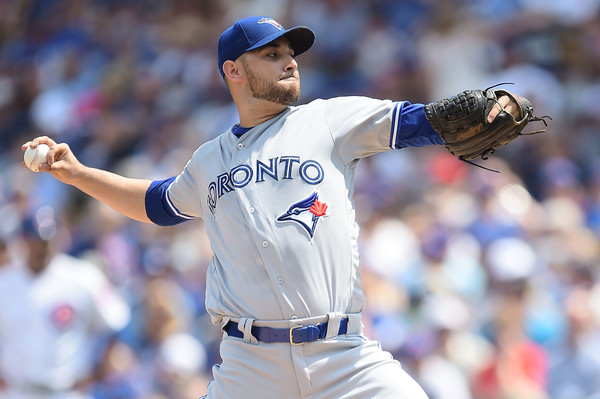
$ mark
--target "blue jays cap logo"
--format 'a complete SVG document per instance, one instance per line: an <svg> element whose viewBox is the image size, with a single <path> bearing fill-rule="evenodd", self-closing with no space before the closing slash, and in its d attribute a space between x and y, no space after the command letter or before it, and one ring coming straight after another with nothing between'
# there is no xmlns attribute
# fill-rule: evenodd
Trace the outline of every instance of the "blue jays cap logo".
<svg viewBox="0 0 600 399"><path fill-rule="evenodd" d="M306 198L290 205L285 213L277 217L277 222L293 222L299 224L308 234L311 239L313 238L316 228L321 217L326 216L326 212L328 207L324 202L319 201L318 194L319 193L315 192Z"/></svg>
<svg viewBox="0 0 600 399"><path fill-rule="evenodd" d="M270 24L277 28L280 31L284 29L282 25L272 18L267 17L263 17L263 18L256 22L260 24L266 23Z"/></svg>

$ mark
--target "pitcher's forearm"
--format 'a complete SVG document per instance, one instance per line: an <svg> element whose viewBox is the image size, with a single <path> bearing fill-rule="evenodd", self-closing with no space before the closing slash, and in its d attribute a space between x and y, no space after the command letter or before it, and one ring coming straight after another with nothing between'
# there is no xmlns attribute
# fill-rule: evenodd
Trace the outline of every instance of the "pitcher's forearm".
<svg viewBox="0 0 600 399"><path fill-rule="evenodd" d="M151 184L150 180L130 178L106 171L85 166L79 162L67 143L59 143L46 136L40 136L23 144L21 148L24 152L29 148L35 148L42 143L50 146L46 155L46 162L39 165L37 171L51 173L57 180L75 187L87 194L111 207L120 213L132 219L144 222L151 222L146 214L145 199L146 192Z"/></svg>
<svg viewBox="0 0 600 399"><path fill-rule="evenodd" d="M138 179L121 176L114 173L98 169L88 167L84 167L79 172L77 176L70 181L68 183L96 199L106 204L120 213L130 218L143 222L151 222L147 216L145 208L145 195L147 190L151 183L151 180Z"/></svg>

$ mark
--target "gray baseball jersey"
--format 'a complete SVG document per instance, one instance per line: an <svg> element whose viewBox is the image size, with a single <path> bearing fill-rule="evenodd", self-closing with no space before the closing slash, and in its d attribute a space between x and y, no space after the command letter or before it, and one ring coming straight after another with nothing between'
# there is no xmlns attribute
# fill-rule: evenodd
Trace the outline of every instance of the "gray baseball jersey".
<svg viewBox="0 0 600 399"><path fill-rule="evenodd" d="M288 108L285 112L251 129L238 138L230 130L199 147L178 177L152 183L146 197L147 214L155 223L165 225L189 219L202 218L214 252L207 278L206 307L216 325L226 317L249 317L259 320L283 320L321 316L333 312L360 313L365 305L359 272L358 231L353 200L353 177L359 160L372 154L404 147L443 143L426 120L422 105L360 97L340 97Z"/></svg>
<svg viewBox="0 0 600 399"><path fill-rule="evenodd" d="M426 399L425 393L390 354L381 350L378 344L363 337L360 313L365 305L359 271L358 233L353 200L353 179L356 166L361 158L390 149L443 143L426 119L422 105L358 97L341 97L289 108L278 116L247 131L239 137L230 130L199 147L179 176L152 183L146 195L147 215L157 224L166 225L202 217L214 252L207 276L206 307L215 324L221 324L225 332L220 351L223 362L213 367L213 380L209 385L207 398L259 397L263 399L299 398L326 399L343 398ZM298 346L283 342L261 342L252 332L253 326L289 329L327 321L327 334L324 340ZM231 318L239 320L237 329L243 332L243 340L227 335L235 332L226 328ZM337 335L342 318L347 318L347 333Z"/></svg>

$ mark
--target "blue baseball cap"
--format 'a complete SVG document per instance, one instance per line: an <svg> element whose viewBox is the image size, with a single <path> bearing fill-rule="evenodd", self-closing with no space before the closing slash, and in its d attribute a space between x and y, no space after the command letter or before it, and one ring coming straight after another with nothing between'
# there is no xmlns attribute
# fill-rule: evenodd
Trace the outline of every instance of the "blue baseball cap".
<svg viewBox="0 0 600 399"><path fill-rule="evenodd" d="M315 38L314 32L305 26L298 26L285 30L284 27L272 18L264 16L255 16L246 18L236 21L234 25L224 31L219 40L218 45L218 68L220 73L224 77L223 65L225 61L230 60L234 61L245 52L259 48L268 44L283 36L289 40L291 48L294 50L296 56L308 50L314 42Z"/></svg>

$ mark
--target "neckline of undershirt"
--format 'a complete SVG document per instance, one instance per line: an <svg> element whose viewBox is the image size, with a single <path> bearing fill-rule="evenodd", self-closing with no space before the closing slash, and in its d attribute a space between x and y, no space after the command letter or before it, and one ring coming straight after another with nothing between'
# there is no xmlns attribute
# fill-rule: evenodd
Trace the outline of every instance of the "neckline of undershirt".
<svg viewBox="0 0 600 399"><path fill-rule="evenodd" d="M253 128L254 127L242 127L238 124L237 124L233 126L231 130L234 135L239 138L240 137L247 132Z"/></svg>

